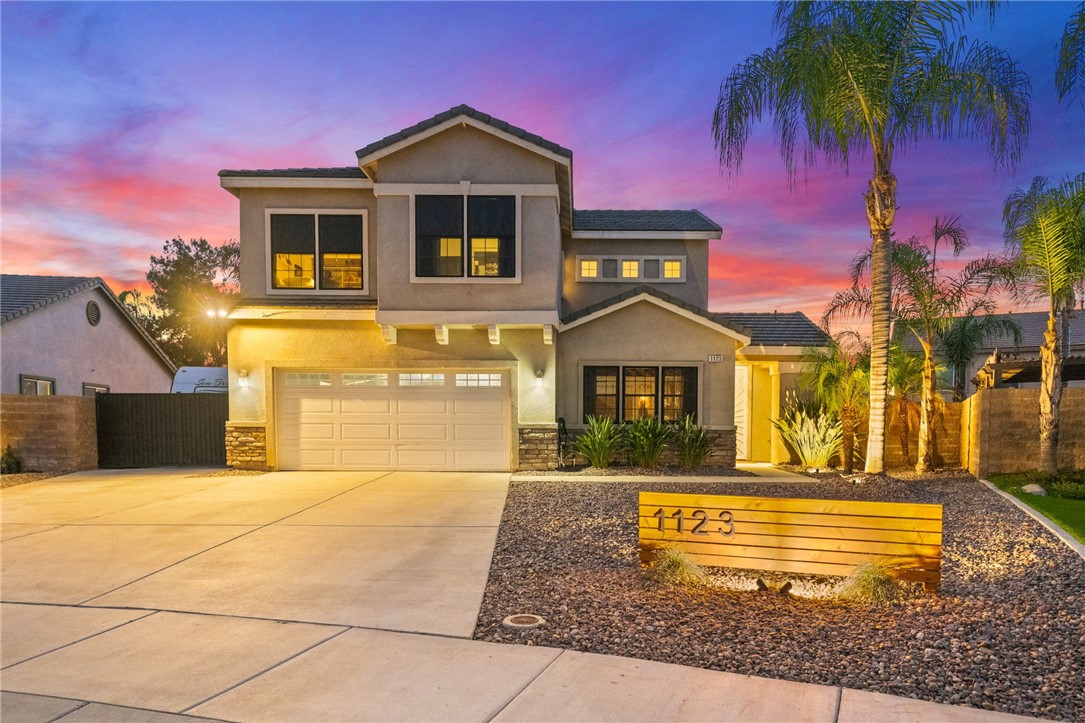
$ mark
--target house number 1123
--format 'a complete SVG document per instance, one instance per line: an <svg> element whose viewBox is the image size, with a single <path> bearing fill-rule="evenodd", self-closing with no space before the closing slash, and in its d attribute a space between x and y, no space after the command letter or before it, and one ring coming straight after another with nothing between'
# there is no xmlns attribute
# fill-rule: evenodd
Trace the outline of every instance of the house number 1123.
<svg viewBox="0 0 1085 723"><path fill-rule="evenodd" d="M733 518L733 514L729 511L720 511L717 515L715 520L711 520L709 513L704 510L698 509L691 512L688 517L691 521L695 521L689 529L690 534L707 536L712 531L708 528L710 520L714 523L718 523L715 531L726 537L733 536L735 532ZM678 508L668 516L664 508L659 508L652 516L658 519L658 530L664 533L667 517L676 519L676 529L678 533L686 532L687 517L684 509Z"/></svg>

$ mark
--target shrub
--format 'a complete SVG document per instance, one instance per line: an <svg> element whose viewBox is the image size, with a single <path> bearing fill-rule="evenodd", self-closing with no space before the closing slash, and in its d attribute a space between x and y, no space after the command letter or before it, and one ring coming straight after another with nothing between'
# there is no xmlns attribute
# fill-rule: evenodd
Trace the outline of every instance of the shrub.
<svg viewBox="0 0 1085 723"><path fill-rule="evenodd" d="M0 473L7 474L15 474L21 472L22 464L20 459L9 444L5 448L0 456Z"/></svg>
<svg viewBox="0 0 1085 723"><path fill-rule="evenodd" d="M589 415L587 429L572 443L572 448L575 453L585 457L591 467L604 468L608 466L611 456L619 447L623 438L622 428L614 423L610 418L598 418Z"/></svg>
<svg viewBox="0 0 1085 723"><path fill-rule="evenodd" d="M819 408L816 412L810 411L799 405L785 408L779 419L771 420L772 424L797 453L804 468L817 470L827 468L830 460L839 450L843 436L841 422Z"/></svg>
<svg viewBox="0 0 1085 723"><path fill-rule="evenodd" d="M901 591L899 583L890 573L885 566L876 562L866 562L859 565L845 580L837 592L837 596L841 599L875 604L888 604L897 600L901 597Z"/></svg>
<svg viewBox="0 0 1085 723"><path fill-rule="evenodd" d="M685 552L672 547L664 547L656 551L650 573L658 581L665 584L681 586L693 586L702 585L707 582L707 576L703 568L692 560Z"/></svg>
<svg viewBox="0 0 1085 723"><path fill-rule="evenodd" d="M625 436L625 445L633 464L639 467L650 468L658 466L661 453L667 447L667 443L672 431L656 417L645 417L635 421L627 426Z"/></svg>
<svg viewBox="0 0 1085 723"><path fill-rule="evenodd" d="M678 460L684 468L691 469L701 466L707 459L712 449L712 441L706 430L695 422L692 415L687 415L682 421L678 423L674 431L674 447Z"/></svg>
<svg viewBox="0 0 1085 723"><path fill-rule="evenodd" d="M1080 500L1085 500L1085 482L1066 482L1060 481L1047 484L1047 490L1051 495L1065 499Z"/></svg>

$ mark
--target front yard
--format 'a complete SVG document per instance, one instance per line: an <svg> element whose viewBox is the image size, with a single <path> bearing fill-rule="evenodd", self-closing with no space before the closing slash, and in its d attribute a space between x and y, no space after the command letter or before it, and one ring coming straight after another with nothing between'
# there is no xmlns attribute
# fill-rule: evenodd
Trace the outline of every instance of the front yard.
<svg viewBox="0 0 1085 723"><path fill-rule="evenodd" d="M499 642L544 645L678 663L725 671L861 689L1063 720L1079 720L1085 699L1085 562L1037 523L964 472L857 485L839 478L797 483L762 481L716 483L514 482L510 488L475 637ZM936 597L912 588L902 602L883 607L837 601L831 596L840 579L791 575L796 596L756 591L754 573L712 570L710 586L687 590L658 584L640 570L637 553L637 495L642 489L652 491L940 503L944 505L943 577ZM500 622L514 612L543 615L547 623L532 632L512 632ZM763 577L778 586L786 576Z"/></svg>

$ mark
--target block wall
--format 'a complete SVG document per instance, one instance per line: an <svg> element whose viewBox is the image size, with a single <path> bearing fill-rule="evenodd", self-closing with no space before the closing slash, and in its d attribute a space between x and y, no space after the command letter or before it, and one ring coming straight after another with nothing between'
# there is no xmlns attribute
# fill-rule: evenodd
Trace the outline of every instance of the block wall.
<svg viewBox="0 0 1085 723"><path fill-rule="evenodd" d="M21 461L23 472L35 471L59 473L98 468L98 458L95 398L76 396L1 395L0 400L0 451L10 444Z"/></svg>

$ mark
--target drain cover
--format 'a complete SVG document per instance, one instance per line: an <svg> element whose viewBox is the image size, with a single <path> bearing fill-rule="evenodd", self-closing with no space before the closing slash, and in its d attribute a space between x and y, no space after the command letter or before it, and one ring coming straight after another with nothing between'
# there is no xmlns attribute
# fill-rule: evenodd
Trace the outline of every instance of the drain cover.
<svg viewBox="0 0 1085 723"><path fill-rule="evenodd" d="M545 619L540 616L532 614L515 614L505 618L502 623L504 627L514 630L528 630L533 629L545 624Z"/></svg>

